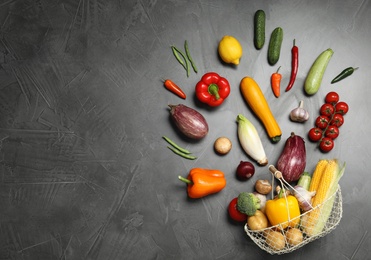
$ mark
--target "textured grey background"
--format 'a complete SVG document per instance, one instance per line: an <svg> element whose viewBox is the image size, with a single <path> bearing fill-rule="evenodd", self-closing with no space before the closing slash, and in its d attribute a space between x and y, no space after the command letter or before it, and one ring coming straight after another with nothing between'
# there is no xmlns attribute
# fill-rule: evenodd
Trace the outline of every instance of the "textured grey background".
<svg viewBox="0 0 371 260"><path fill-rule="evenodd" d="M369 101L371 90L369 84L371 52L371 2L366 0L342 1L329 0L299 1L190 1L170 0L156 1L70 0L54 1L1 0L0 8L0 259L282 259L368 259L371 252L370 222L371 206L369 199L370 140ZM347 170L340 182L343 194L343 220L331 234L285 256L270 256L255 245L243 231L243 225L232 223L228 218L227 205L240 191L250 191L257 178L271 178L266 167L256 166L256 176L245 183L236 179L235 170L240 160L252 160L242 151L237 138L235 117L241 112L252 121L261 135L270 163L274 164L291 130L305 138L307 151L307 170L311 172L319 158L338 158L347 163ZM322 155L306 135L312 125L327 92L335 90L351 107L333 151ZM270 143L262 126L242 100L238 87L243 76L252 76L260 85L283 131L282 141L277 144ZM185 186L177 179L178 175L186 175L192 167L216 168L225 171L228 185L221 193L198 200L187 199ZM182 103L196 109L204 115L211 127L208 136L199 142L189 141L178 133L170 122L168 104ZM231 95L221 107L211 109L199 104L194 97L194 87L202 75L212 70L227 78L232 86ZM267 38L275 27L280 26L285 30L281 57L276 67L267 64L267 43L260 52L253 47L253 15L257 9L264 9L267 18L266 27ZM335 50L317 95L306 97L303 93L303 82L314 59L327 47ZM282 86L287 84L290 72L292 42L294 38L300 50L299 72L294 88L277 99L271 93L269 78L280 64L283 77ZM217 54L218 41L229 33L241 41L244 52L239 66L233 67L221 63ZM176 61L170 49L171 44L182 48L185 40L189 42L191 53L199 69L198 74L192 73L188 79L184 70ZM198 160L190 161L177 156L167 149L161 135L166 135L198 156ZM310 113L311 119L304 124L291 123L287 116L302 98ZM233 141L233 150L223 158L215 154L212 146L215 139L223 134ZM184 101L166 90L160 80L170 78L179 84L189 96ZM328 84L332 78L348 66L360 67L351 77L335 85Z"/></svg>

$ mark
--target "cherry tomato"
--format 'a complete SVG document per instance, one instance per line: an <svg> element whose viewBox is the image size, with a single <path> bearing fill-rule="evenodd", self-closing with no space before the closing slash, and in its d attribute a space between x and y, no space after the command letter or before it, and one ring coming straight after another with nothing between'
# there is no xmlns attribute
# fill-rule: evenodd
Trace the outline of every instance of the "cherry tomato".
<svg viewBox="0 0 371 260"><path fill-rule="evenodd" d="M322 137L322 133L323 133L322 129L321 129L317 127L310 129L308 133L308 136L311 141L315 142L319 141Z"/></svg>
<svg viewBox="0 0 371 260"><path fill-rule="evenodd" d="M330 92L326 95L325 100L326 103L334 105L335 104L339 101L339 97L338 93L334 92Z"/></svg>
<svg viewBox="0 0 371 260"><path fill-rule="evenodd" d="M327 152L331 151L334 147L334 143L333 139L332 139L328 137L324 137L321 141L319 145L320 150L323 152Z"/></svg>
<svg viewBox="0 0 371 260"><path fill-rule="evenodd" d="M339 130L337 126L333 125L329 125L326 130L325 132L325 136L330 138L334 140L335 139L339 136Z"/></svg>
<svg viewBox="0 0 371 260"><path fill-rule="evenodd" d="M232 199L230 203L229 204L228 208L229 216L234 220L240 222L246 221L247 219L247 215L240 212L237 208L237 202L238 198L237 197L233 199Z"/></svg>
<svg viewBox="0 0 371 260"><path fill-rule="evenodd" d="M349 108L348 104L344 102L338 102L335 106L335 108L336 112L341 114L344 115L348 112Z"/></svg>
<svg viewBox="0 0 371 260"><path fill-rule="evenodd" d="M334 125L338 127L339 128L342 124L343 126L344 120L344 118L342 114L336 113L335 113L332 118L330 122L330 125Z"/></svg>
<svg viewBox="0 0 371 260"><path fill-rule="evenodd" d="M319 115L321 116L318 116L315 122L315 124L318 128L323 129L325 129L328 125L330 121L329 117L323 115Z"/></svg>
<svg viewBox="0 0 371 260"><path fill-rule="evenodd" d="M335 108L332 104L326 103L322 105L320 109L320 114L326 116L330 117L334 114L335 110Z"/></svg>

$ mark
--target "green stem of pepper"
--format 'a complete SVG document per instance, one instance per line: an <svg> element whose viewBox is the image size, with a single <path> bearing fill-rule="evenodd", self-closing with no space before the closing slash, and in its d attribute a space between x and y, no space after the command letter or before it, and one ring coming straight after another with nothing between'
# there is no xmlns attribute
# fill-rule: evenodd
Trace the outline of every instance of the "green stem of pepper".
<svg viewBox="0 0 371 260"><path fill-rule="evenodd" d="M178 179L188 184L192 184L194 183L190 180L181 176L178 176Z"/></svg>
<svg viewBox="0 0 371 260"><path fill-rule="evenodd" d="M219 89L219 88L215 83L214 85L213 83L208 86L208 91L211 95L215 96L215 98L217 101L220 97L219 92L218 93Z"/></svg>

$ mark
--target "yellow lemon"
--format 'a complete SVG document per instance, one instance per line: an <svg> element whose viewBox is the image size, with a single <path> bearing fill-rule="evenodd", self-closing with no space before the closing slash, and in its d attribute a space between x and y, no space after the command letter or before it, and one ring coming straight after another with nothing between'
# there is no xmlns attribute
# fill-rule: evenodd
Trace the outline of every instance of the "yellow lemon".
<svg viewBox="0 0 371 260"><path fill-rule="evenodd" d="M220 40L218 48L218 52L220 57L224 62L233 64L238 65L242 56L243 50L242 52L242 47L240 43L237 39L232 36L226 35Z"/></svg>

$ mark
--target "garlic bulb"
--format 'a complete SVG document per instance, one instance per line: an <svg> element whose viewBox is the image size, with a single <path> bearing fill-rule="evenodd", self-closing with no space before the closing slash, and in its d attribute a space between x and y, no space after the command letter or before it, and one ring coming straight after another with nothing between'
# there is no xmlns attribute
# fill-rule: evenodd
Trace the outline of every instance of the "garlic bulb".
<svg viewBox="0 0 371 260"><path fill-rule="evenodd" d="M300 185L296 185L294 188L294 195L297 199L300 207L304 212L309 210L312 209L311 201L312 197L316 194L316 190L311 192L307 190L301 186Z"/></svg>
<svg viewBox="0 0 371 260"><path fill-rule="evenodd" d="M303 108L303 101L300 101L299 105L300 106L294 109L290 112L290 118L292 121L299 122L304 122L308 120L309 119L309 115L308 111Z"/></svg>

